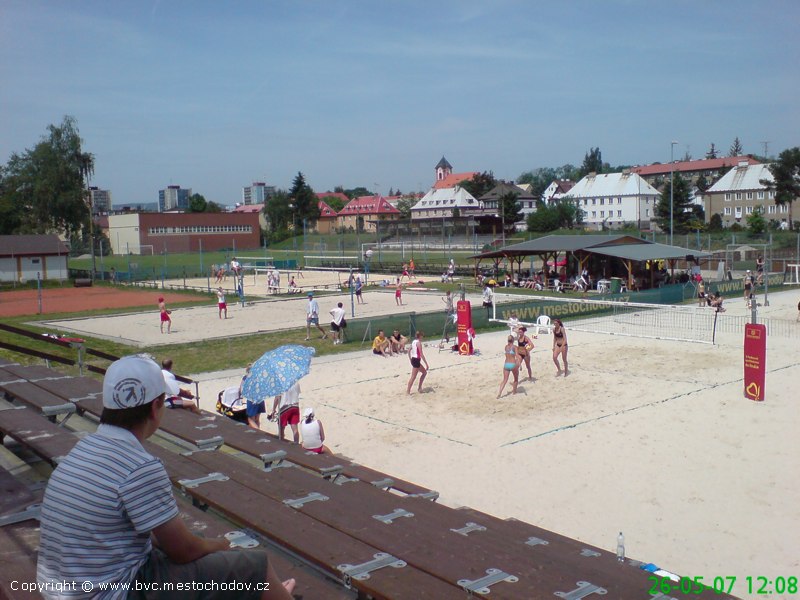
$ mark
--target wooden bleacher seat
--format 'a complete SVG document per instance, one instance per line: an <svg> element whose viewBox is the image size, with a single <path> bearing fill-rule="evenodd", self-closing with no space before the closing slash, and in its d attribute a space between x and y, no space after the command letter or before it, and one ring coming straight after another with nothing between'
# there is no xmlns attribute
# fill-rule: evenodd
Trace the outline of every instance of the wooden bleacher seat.
<svg viewBox="0 0 800 600"><path fill-rule="evenodd" d="M5 395L7 400L27 405L37 409L54 421L57 415L64 414L68 416L77 410L74 403L57 396L33 383L26 381L13 381L8 383L0 382L0 389Z"/></svg>
<svg viewBox="0 0 800 600"><path fill-rule="evenodd" d="M372 560L382 550L378 547L364 543L285 505L282 500L277 500L231 478L225 481L210 481L185 490L197 502L208 505L244 527L250 528L335 578L341 578L342 574L337 566L345 564L361 564ZM385 567L371 572L368 579L351 581L352 586L362 594L368 594L375 598L443 599L465 599L464 591L456 586L429 575L413 567L407 566L402 568ZM210 474L206 467L188 457L176 455L151 443L145 445L148 451L162 459L173 482L202 478ZM231 470L238 462L255 474L262 482L279 481L287 471L301 471L293 469L280 469L273 473L266 474L230 456L213 451L196 454L219 455L226 463L226 470ZM306 478L339 489L335 484L306 473ZM303 492L294 488L293 493Z"/></svg>
<svg viewBox="0 0 800 600"><path fill-rule="evenodd" d="M511 578L494 584L491 588L491 598L527 598L550 597L557 592L567 594L579 587L577 581L587 581L611 592L613 597L632 598L645 594L653 585L647 574L627 565L622 572L614 554L547 532L550 543L541 547L527 543L532 537L525 528L501 527L489 522L483 529L472 527L473 519L464 519L464 513L437 504L384 494L371 486L339 486L296 469L284 469L266 474L245 463L235 464L222 452L196 452L185 458L196 463L193 478L215 472L230 478L225 482L213 482L221 488L231 481L273 501L286 503L288 499L309 498L316 494L326 497L326 501L307 501L295 510L362 542L375 547L444 582L482 579L489 569L499 568ZM199 490L209 484L201 484L198 488L186 490L192 495L207 493ZM711 590L704 594L709 598L718 596ZM382 514L387 523L377 519Z"/></svg>
<svg viewBox="0 0 800 600"><path fill-rule="evenodd" d="M38 380L34 383L39 386L55 395L72 402L77 402L84 399L102 397L102 382L88 377L66 377L68 378L57 380Z"/></svg>
<svg viewBox="0 0 800 600"><path fill-rule="evenodd" d="M13 439L33 452L38 456L54 465L72 449L80 439L75 433L55 424L43 417L41 413L27 407L18 407L4 410L0 410L0 438L7 436Z"/></svg>
<svg viewBox="0 0 800 600"><path fill-rule="evenodd" d="M25 366L21 365L8 365L1 367L3 372L11 374L17 378L29 381L50 380L59 380L71 377L70 376L49 367L34 365Z"/></svg>
<svg viewBox="0 0 800 600"><path fill-rule="evenodd" d="M17 479L7 470L0 466L0 517L20 511L37 501L36 497L29 487Z"/></svg>
<svg viewBox="0 0 800 600"><path fill-rule="evenodd" d="M272 546L267 549L270 562L283 579L296 578L297 584L293 594L297 598L314 598L336 600L354 600L354 594L344 588L341 584L323 576L303 563L283 553ZM206 538L221 537L237 529L232 523L208 511L204 511L192 505L192 503L180 494L176 494L176 499L181 517L192 532Z"/></svg>

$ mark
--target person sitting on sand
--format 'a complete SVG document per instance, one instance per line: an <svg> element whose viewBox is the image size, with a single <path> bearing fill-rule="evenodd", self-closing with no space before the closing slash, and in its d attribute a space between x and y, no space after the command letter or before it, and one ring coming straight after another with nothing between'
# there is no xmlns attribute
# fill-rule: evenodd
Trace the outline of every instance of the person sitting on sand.
<svg viewBox="0 0 800 600"><path fill-rule="evenodd" d="M408 342L408 338L400 333L399 330L395 329L392 335L388 338L391 346L391 351L398 354L406 352L405 347Z"/></svg>
<svg viewBox="0 0 800 600"><path fill-rule="evenodd" d="M710 306L716 309L716 312L724 312L727 310L723 306L724 299L719 291L717 294L711 294L709 302L709 306Z"/></svg>
<svg viewBox="0 0 800 600"><path fill-rule="evenodd" d="M385 357L392 355L392 351L391 344L388 338L386 338L384 330L379 330L378 335L373 339L372 350L373 354Z"/></svg>

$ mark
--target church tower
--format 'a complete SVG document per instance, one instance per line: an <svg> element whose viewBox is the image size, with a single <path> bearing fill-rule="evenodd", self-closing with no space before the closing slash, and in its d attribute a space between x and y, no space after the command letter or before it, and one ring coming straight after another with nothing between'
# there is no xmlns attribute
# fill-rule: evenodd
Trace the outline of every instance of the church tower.
<svg viewBox="0 0 800 600"><path fill-rule="evenodd" d="M441 159L437 164L435 168L436 176L436 181L442 181L452 173L453 168L443 155Z"/></svg>

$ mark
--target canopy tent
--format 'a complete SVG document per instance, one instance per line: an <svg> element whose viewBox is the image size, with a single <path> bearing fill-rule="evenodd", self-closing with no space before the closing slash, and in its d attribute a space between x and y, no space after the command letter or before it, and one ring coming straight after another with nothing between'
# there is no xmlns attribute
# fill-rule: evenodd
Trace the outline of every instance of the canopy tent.
<svg viewBox="0 0 800 600"><path fill-rule="evenodd" d="M558 258L559 254L573 255L578 261L578 272L583 270L592 256L596 255L621 260L627 272L629 289L633 289L633 263L649 263L650 281L652 286L655 273L654 267L657 261L667 261L673 271L677 259L695 260L712 256L706 252L652 242L630 235L551 235L489 251L470 257L476 260L476 272L482 260L487 259L493 260L496 268L502 260L510 260L512 276L516 262L518 272L525 257L540 256L546 278L548 264L561 265L563 261Z"/></svg>

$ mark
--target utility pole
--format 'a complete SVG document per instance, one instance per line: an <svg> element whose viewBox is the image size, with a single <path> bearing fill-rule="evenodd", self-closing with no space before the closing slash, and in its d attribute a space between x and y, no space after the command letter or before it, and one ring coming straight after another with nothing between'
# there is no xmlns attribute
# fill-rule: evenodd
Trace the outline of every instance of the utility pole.
<svg viewBox="0 0 800 600"><path fill-rule="evenodd" d="M674 146L679 143L676 141L671 141L671 148L670 171L670 245L673 245L674 223L673 209L674 199Z"/></svg>

